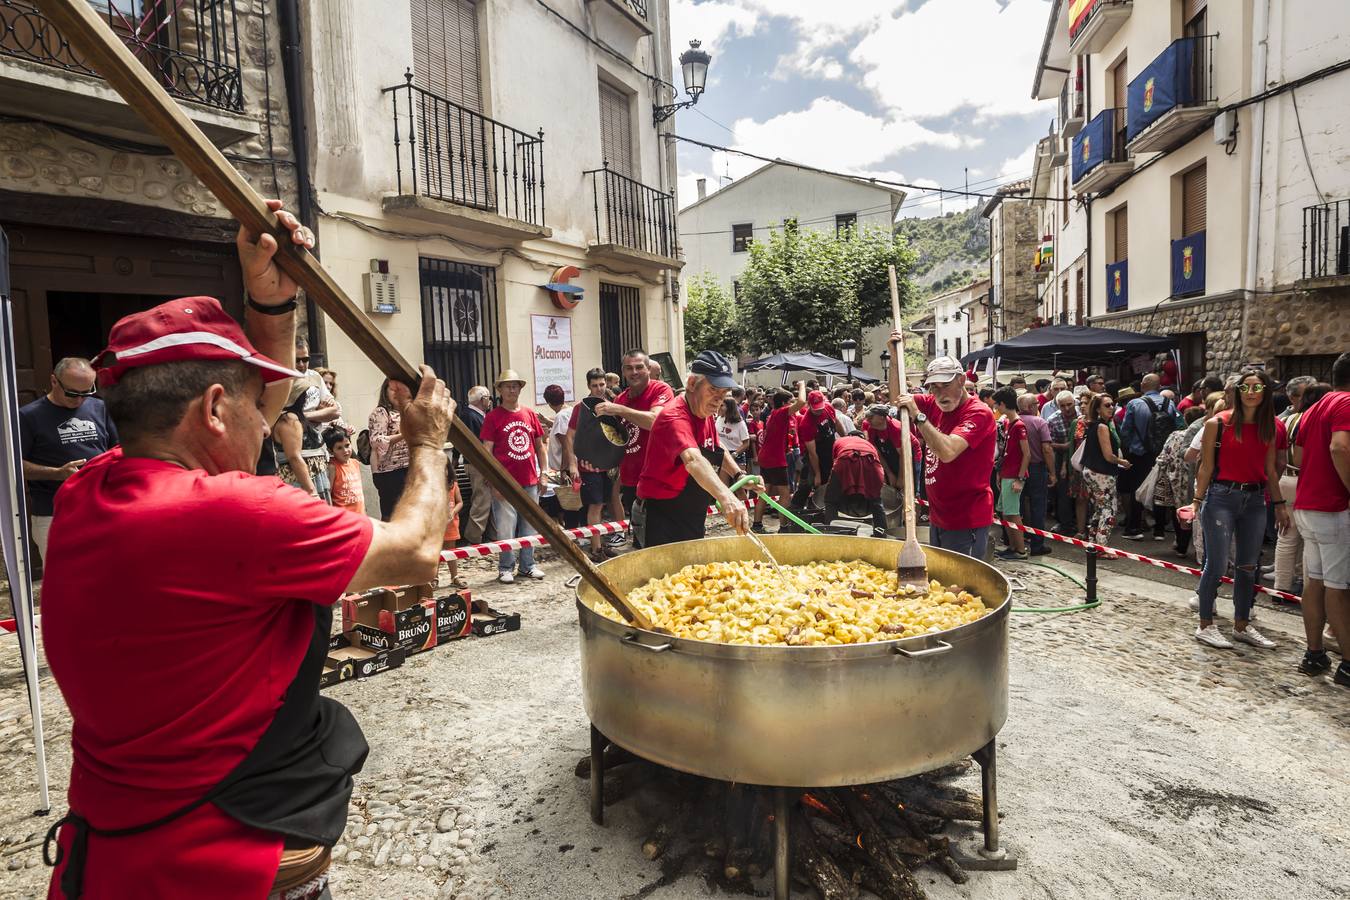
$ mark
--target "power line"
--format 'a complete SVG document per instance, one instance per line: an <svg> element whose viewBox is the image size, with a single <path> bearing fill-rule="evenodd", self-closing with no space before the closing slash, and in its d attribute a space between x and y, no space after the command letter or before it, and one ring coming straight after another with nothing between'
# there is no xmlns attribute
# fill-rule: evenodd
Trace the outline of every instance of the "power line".
<svg viewBox="0 0 1350 900"><path fill-rule="evenodd" d="M746 157L769 163L856 181L920 191L936 191L947 194L988 199L1058 202L1063 202L1066 198L1026 194L1013 195L981 191L970 191L959 188L925 185L846 173L795 162L781 158L773 158L746 151L702 141L672 133L668 138L714 150Z"/></svg>

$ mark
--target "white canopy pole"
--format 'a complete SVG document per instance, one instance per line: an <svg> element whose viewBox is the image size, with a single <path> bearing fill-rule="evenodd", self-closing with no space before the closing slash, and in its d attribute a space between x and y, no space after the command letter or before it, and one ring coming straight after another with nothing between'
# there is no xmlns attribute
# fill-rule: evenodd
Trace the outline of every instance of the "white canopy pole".
<svg viewBox="0 0 1350 900"><path fill-rule="evenodd" d="M50 805L39 688L35 622L29 554L29 534L20 449L17 384L14 347L13 310L8 287L8 242L0 230L0 380L4 381L0 395L0 423L3 427L3 459L0 463L0 542L9 579L17 634L26 677L30 707L41 808L35 813L44 815L50 811Z"/></svg>

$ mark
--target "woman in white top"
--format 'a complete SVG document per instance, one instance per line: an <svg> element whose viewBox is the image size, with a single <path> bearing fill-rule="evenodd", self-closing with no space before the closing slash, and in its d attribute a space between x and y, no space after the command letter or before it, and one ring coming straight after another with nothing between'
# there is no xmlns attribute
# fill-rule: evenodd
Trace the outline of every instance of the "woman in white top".
<svg viewBox="0 0 1350 900"><path fill-rule="evenodd" d="M740 413L740 409L733 398L728 397L724 402L723 411L716 419L716 425L720 446L728 453L739 457L749 437L748 427Z"/></svg>

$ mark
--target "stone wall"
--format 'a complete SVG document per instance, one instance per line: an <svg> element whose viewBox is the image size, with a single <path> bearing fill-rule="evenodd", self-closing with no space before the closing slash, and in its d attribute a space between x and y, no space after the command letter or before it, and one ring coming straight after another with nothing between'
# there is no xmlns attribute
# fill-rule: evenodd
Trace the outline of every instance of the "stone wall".
<svg viewBox="0 0 1350 900"><path fill-rule="evenodd" d="M131 152L93 140L82 139L40 122L7 122L0 132L0 188L27 193L115 200L209 217L228 217L208 190L171 155ZM276 12L268 0L235 0L238 18L245 115L262 124L259 135L225 148L228 155L254 188L268 197L281 196L293 209L297 201L294 170L291 165L290 132L280 60L280 45ZM81 76L70 76L73 90L85 79ZM42 110L30 110L28 116L41 119Z"/></svg>
<svg viewBox="0 0 1350 900"><path fill-rule="evenodd" d="M1031 203L1007 198L999 206L1002 219L1002 288L999 293L1003 307L1003 339L1012 338L1026 331L1038 313L1037 282L1033 266L1035 249L1039 241L1036 207Z"/></svg>
<svg viewBox="0 0 1350 900"><path fill-rule="evenodd" d="M1243 311L1240 297L1227 296L1222 298L1162 305L1158 308L1117 316L1095 316L1089 324L1098 327L1116 328L1134 332L1169 335L1203 332L1206 336L1205 372L1224 373L1235 371L1246 358L1243 347L1242 331Z"/></svg>

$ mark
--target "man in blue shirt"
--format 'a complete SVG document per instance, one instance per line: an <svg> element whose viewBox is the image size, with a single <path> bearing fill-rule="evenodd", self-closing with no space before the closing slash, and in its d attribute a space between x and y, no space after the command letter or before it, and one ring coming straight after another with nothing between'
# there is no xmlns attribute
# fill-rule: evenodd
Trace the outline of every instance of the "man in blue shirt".
<svg viewBox="0 0 1350 900"><path fill-rule="evenodd" d="M1150 428L1155 416L1159 417L1163 439L1177 426L1176 404L1160 395L1160 376L1150 372L1141 381L1142 395L1131 400L1126 407L1120 435L1125 455L1131 466L1120 475L1117 488L1124 496L1126 512L1123 536L1131 540L1143 540L1143 505L1135 501L1134 494L1147 477L1156 461L1156 452L1151 443ZM1161 541L1165 539L1166 520L1158 516L1153 525L1154 540Z"/></svg>
<svg viewBox="0 0 1350 900"><path fill-rule="evenodd" d="M92 458L110 449L118 443L117 433L102 401L96 397L96 374L89 361L81 358L67 357L57 362L51 375L49 393L20 408L19 415L23 475L28 484L33 539L41 557L45 559L48 533L52 519L54 497L61 484Z"/></svg>

